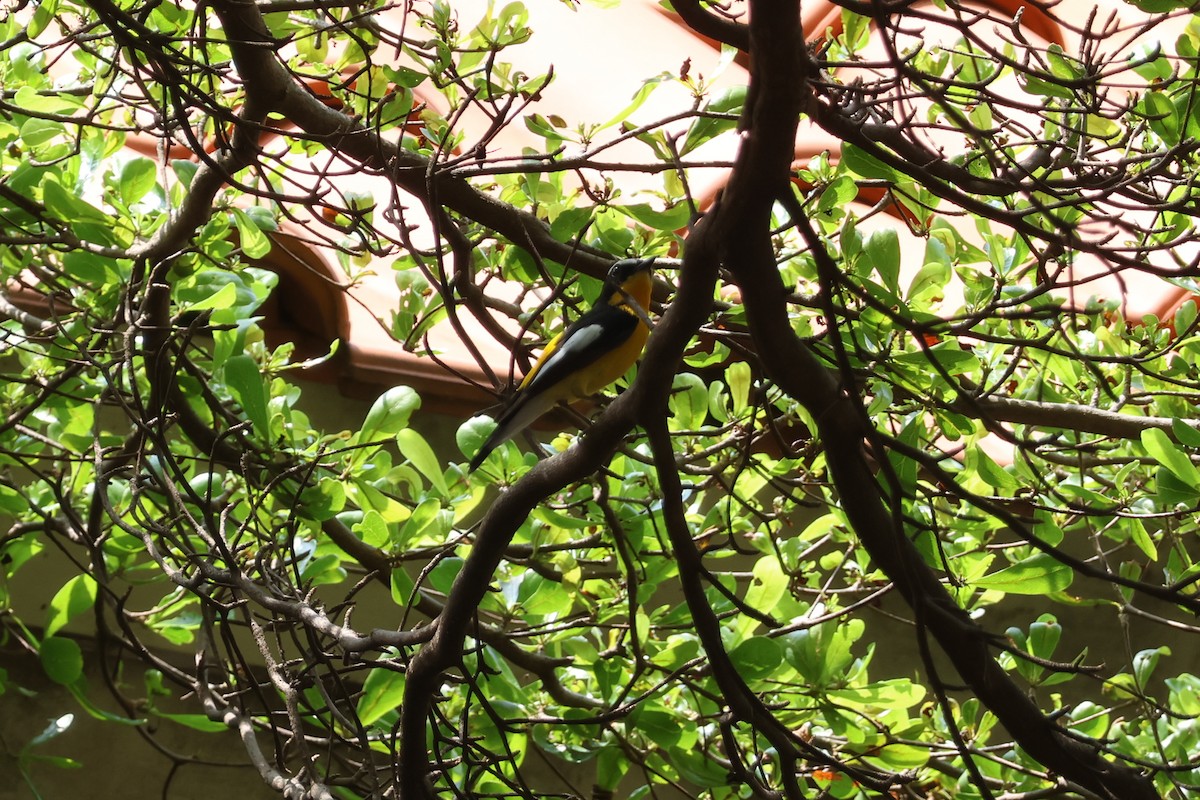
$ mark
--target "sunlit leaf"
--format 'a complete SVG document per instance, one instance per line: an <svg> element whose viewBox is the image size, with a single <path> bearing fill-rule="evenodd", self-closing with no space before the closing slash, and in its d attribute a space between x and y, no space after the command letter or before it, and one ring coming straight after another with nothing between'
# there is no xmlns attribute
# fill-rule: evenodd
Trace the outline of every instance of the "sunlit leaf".
<svg viewBox="0 0 1200 800"><path fill-rule="evenodd" d="M153 189L157 182L157 165L149 159L139 158L127 162L122 169L119 182L119 188L122 201L128 206L140 200Z"/></svg>
<svg viewBox="0 0 1200 800"><path fill-rule="evenodd" d="M225 375L232 393L242 406L256 433L261 437L267 437L270 433L267 390L259 365L252 357L243 354L230 357L225 364ZM226 289L233 288L227 283Z"/></svg>
<svg viewBox="0 0 1200 800"><path fill-rule="evenodd" d="M261 258L267 255L272 246L270 240L250 216L244 211L240 209L232 209L231 213L239 235L239 244L243 252L250 258Z"/></svg>
<svg viewBox="0 0 1200 800"><path fill-rule="evenodd" d="M68 579L50 601L44 633L45 637L52 637L71 619L93 607L97 593L97 583L91 575L81 574Z"/></svg>
<svg viewBox="0 0 1200 800"><path fill-rule="evenodd" d="M188 713L170 713L155 709L154 715L191 729L206 733L214 733L228 730L228 725L218 720L213 720L202 714Z"/></svg>
<svg viewBox="0 0 1200 800"><path fill-rule="evenodd" d="M404 428L396 432L396 442L402 455L412 463L433 485L443 495L449 493L442 471L441 462L424 437L411 428Z"/></svg>
<svg viewBox="0 0 1200 800"><path fill-rule="evenodd" d="M1171 442L1166 433L1156 428L1147 428L1141 432L1141 442L1151 457L1190 487L1200 490L1200 471L1187 455L1178 446Z"/></svg>
<svg viewBox="0 0 1200 800"><path fill-rule="evenodd" d="M737 123L736 119L725 118L724 115L736 116L741 113L746 97L746 85L738 85L725 90L711 98L701 110L706 113L723 116L700 116L692 122L679 148L680 155L685 155L723 132L733 129Z"/></svg>
<svg viewBox="0 0 1200 800"><path fill-rule="evenodd" d="M1038 554L1027 559L975 580L974 584L977 588L998 590L1007 593L1026 595L1047 594L1064 590L1072 584L1075 570L1048 554Z"/></svg>
<svg viewBox="0 0 1200 800"><path fill-rule="evenodd" d="M396 386L386 391L377 398L369 411L356 437L358 441L364 443L376 441L383 437L397 433L406 428L412 415L421 405L420 398L414 390L407 386Z"/></svg>
<svg viewBox="0 0 1200 800"><path fill-rule="evenodd" d="M370 670L364 683L357 707L357 716L363 725L371 725L393 711L399 709L405 688L405 676L402 672L382 667L377 667Z"/></svg>

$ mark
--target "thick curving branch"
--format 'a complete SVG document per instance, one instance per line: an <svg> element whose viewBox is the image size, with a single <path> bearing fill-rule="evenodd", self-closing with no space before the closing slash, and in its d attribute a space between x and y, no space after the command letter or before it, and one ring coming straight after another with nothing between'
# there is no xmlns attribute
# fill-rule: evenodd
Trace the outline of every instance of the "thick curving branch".
<svg viewBox="0 0 1200 800"><path fill-rule="evenodd" d="M964 679L1000 717L1029 752L1047 766L1102 797L1151 798L1148 782L1124 766L1104 761L1093 746L1069 739L1030 702L993 660L985 634L964 616L907 540L880 493L861 447L868 430L859 403L794 335L787 321L786 294L770 251L769 219L772 200L786 189L794 151L795 123L803 108L807 68L793 4L757 2L750 34L755 56L752 98L744 120L745 144L722 205L692 241L682 277L681 294L652 338L642 376L627 395L615 403L577 447L538 466L493 506L444 607L437 608L431 637L411 662L401 723L401 796L427 797L430 766L425 736L436 693L445 674L460 662L465 637L475 631L475 615L514 532L535 505L569 482L585 478L604 462L621 436L663 402L684 345L698 327L711 302L717 252L738 278L765 369L778 385L807 407L817 420L831 472L858 536L953 659ZM435 162L406 152L352 118L324 104L290 75L274 55L274 44L253 5L221 0L215 3L240 72L263 82L248 104L255 111L233 135L255 140L265 112L284 114L308 134L394 180L403 189L470 218L547 257L599 272L610 262L607 255L580 251L553 238L540 220L477 191L465 180L437 171ZM193 214L200 221L212 210L204 201L253 152L236 148L236 159L210 171L188 197L190 212L140 254L154 267L191 235ZM165 347L147 347L147 356L166 354ZM665 458L661 441L656 456Z"/></svg>
<svg viewBox="0 0 1200 800"><path fill-rule="evenodd" d="M767 373L777 385L806 408L816 420L831 475L853 529L877 565L886 573L954 664L965 684L988 706L1025 750L1043 765L1107 800L1151 800L1158 796L1149 780L1126 766L1104 760L1095 746L1073 738L1047 718L992 657L986 632L967 617L925 563L885 503L862 445L869 433L858 397L849 395L842 384L792 332L783 300L783 288L772 258L744 258L729 264L741 286L751 328Z"/></svg>
<svg viewBox="0 0 1200 800"><path fill-rule="evenodd" d="M1128 767L1104 760L1095 746L1073 738L1046 717L991 656L986 633L960 610L932 571L926 565L885 504L862 446L867 433L857 398L850 397L836 379L803 344L792 336L783 305L753 283L769 283L776 271L768 261L760 267L744 263L738 270L756 341L772 343L761 350L767 371L783 390L806 407L818 421L818 435L823 443L829 468L846 513L856 533L876 564L887 574L952 661L964 682L996 715L1023 748L1045 766L1108 800L1151 800L1158 796L1149 780Z"/></svg>
<svg viewBox="0 0 1200 800"><path fill-rule="evenodd" d="M798 32L771 12L773 3L752 4L751 27L754 74L760 81L754 106L743 123L748 142L757 146L754 159L747 158L762 194L756 196L727 198L738 214L731 221L723 259L741 289L752 335L767 375L786 393L804 406L816 421L831 475L852 528L877 565L885 572L952 661L964 682L993 711L1022 747L1046 767L1107 800L1149 800L1158 797L1150 780L1125 765L1104 760L1095 745L1074 739L1049 720L991 656L987 634L966 616L921 558L883 498L862 445L870 431L860 402L795 334L788 319L787 294L771 250L771 199L783 195L790 172L796 121L802 109L805 68ZM814 236L809 245L828 267L837 268ZM731 196L740 188L731 183Z"/></svg>
<svg viewBox="0 0 1200 800"><path fill-rule="evenodd" d="M257 7L252 3L221 0L212 4L221 20L234 58L243 74L272 87L273 111L283 115L310 138L361 164L363 168L388 177L399 188L435 206L445 207L499 233L515 245L596 276L602 276L612 261L611 256L576 244L559 241L552 236L547 225L535 215L502 202L474 188L466 179L439 170L431 159L406 151L358 119L332 108L287 70L275 55L275 44Z"/></svg>
<svg viewBox="0 0 1200 800"><path fill-rule="evenodd" d="M671 391L671 383L687 344L705 320L711 304L717 274L715 258L692 258L682 269L677 296L655 326L634 384L612 403L578 442L567 450L538 464L494 502L481 522L472 550L455 580L437 621L433 637L414 657L408 667L400 726L400 796L405 800L415 800L434 796L428 779L430 767L426 730L437 690L445 672L459 665L466 636L473 630L475 614L514 535L535 506L570 483L585 480L604 465L622 438L650 408L659 408Z"/></svg>
<svg viewBox="0 0 1200 800"><path fill-rule="evenodd" d="M744 52L748 52L750 48L750 38L748 26L732 20L724 18L704 9L700 0L676 0L672 6L681 19L699 35L735 47Z"/></svg>
<svg viewBox="0 0 1200 800"><path fill-rule="evenodd" d="M783 288L772 260L744 258L730 265L741 286L751 328L767 373L785 392L803 405L815 417L830 471L844 510L856 533L876 564L886 573L955 666L966 685L993 711L1022 747L1045 766L1107 800L1149 800L1158 796L1149 780L1126 766L1104 760L1095 746L1073 738L1046 717L991 656L987 635L956 605L935 574L926 565L884 501L862 445L869 433L859 399L850 395L842 384L791 331L782 297ZM818 250L817 258L829 256Z"/></svg>

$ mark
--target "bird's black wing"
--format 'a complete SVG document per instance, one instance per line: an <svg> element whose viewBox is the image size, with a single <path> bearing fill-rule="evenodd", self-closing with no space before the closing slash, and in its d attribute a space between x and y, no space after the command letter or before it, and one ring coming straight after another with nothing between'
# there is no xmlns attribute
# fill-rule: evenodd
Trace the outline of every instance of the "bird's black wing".
<svg viewBox="0 0 1200 800"><path fill-rule="evenodd" d="M531 380L523 389L523 393L536 394L577 373L588 368L607 353L618 347L632 335L639 323L638 318L612 305L604 304L593 308L569 326L560 339L561 343L554 352L547 357Z"/></svg>

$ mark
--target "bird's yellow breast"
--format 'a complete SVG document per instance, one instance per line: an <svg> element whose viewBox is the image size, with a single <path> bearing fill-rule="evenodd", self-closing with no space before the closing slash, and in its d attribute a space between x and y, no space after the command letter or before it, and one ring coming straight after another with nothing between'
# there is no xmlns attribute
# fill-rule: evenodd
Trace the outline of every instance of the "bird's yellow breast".
<svg viewBox="0 0 1200 800"><path fill-rule="evenodd" d="M627 340L596 361L592 366L571 378L570 394L576 399L588 397L597 393L624 375L637 360L643 349L650 331L640 317L648 312L653 285L652 274L648 270L634 274L621 288L641 307L641 313L634 310L620 293L614 295L610 303L626 313L639 318L638 324Z"/></svg>
<svg viewBox="0 0 1200 800"><path fill-rule="evenodd" d="M570 394L576 400L594 395L624 375L638 358L648 337L649 331L645 324L639 321L638 326L625 342L600 358L588 369L582 370L570 379Z"/></svg>

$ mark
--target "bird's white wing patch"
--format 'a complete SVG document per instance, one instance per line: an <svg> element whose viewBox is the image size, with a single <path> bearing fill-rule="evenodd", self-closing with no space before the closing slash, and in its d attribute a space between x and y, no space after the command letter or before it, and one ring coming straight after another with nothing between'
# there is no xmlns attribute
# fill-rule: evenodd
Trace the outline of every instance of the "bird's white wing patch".
<svg viewBox="0 0 1200 800"><path fill-rule="evenodd" d="M540 369L539 376L543 374L553 374L557 365L574 359L579 353L587 348L603 335L604 329L601 324L590 324L579 329L563 342Z"/></svg>

